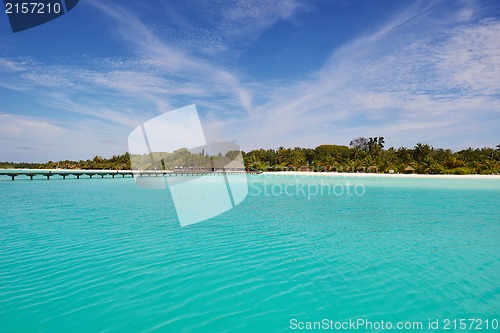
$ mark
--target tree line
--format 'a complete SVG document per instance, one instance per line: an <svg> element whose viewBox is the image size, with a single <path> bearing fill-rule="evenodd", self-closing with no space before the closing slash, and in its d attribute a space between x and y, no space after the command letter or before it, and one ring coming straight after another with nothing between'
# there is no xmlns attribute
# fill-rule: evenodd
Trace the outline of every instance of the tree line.
<svg viewBox="0 0 500 333"><path fill-rule="evenodd" d="M96 156L92 159L73 161L74 160L49 161L45 163L24 163L4 162L0 162L0 169L32 168L30 169L100 169L123 170L127 170L131 169L130 159L130 155L128 152L122 155L114 155L110 158L105 158L100 156Z"/></svg>
<svg viewBox="0 0 500 333"><path fill-rule="evenodd" d="M276 149L257 149L244 154L245 164L248 170L276 171L283 170L294 170L324 172L359 172L402 173L413 172L423 174L500 174L500 144L495 149L487 147L474 149L470 148L454 152L450 149L435 148L427 144L418 143L412 148L404 147L384 149L385 141L384 137L375 137L371 138L359 137L350 142L349 146L341 145L321 145L315 148L303 148L299 147L289 148L280 147Z"/></svg>
<svg viewBox="0 0 500 333"><path fill-rule="evenodd" d="M275 149L258 149L247 152L242 152L245 169L251 171L280 171L293 170L323 172L363 172L398 173L413 172L423 174L500 174L500 144L494 148L470 148L454 152L450 149L435 148L427 144L417 143L413 148L403 147L385 149L385 137L359 137L352 140L348 146L328 144L319 146L315 148L303 148L299 147L291 148L280 147ZM67 169L101 169L124 170L131 169L131 156L128 152L122 155L114 155L110 158L96 156L92 159L76 161L66 160L56 162L52 161L44 163L24 163L0 162L0 168L29 168L52 169L58 168ZM175 165L191 164L198 160L207 160L200 154L182 152L176 155L174 162L168 163L167 167L171 168ZM235 152L229 152L227 158L232 159Z"/></svg>

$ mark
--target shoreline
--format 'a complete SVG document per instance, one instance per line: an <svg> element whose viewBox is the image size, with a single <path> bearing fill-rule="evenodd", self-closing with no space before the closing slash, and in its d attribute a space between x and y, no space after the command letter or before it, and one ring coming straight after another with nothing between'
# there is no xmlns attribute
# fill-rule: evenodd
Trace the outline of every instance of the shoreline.
<svg viewBox="0 0 500 333"><path fill-rule="evenodd" d="M282 175L297 176L316 176L339 177L366 177L397 178L443 178L458 179L462 178L479 179L500 179L500 175L480 175L476 174L464 175L438 174L397 174L375 173L350 173L328 172L297 171L274 171L270 172L263 172L262 175L277 175L284 176Z"/></svg>
<svg viewBox="0 0 500 333"><path fill-rule="evenodd" d="M257 175L291 176L330 177L368 178L428 178L469 179L500 179L500 175L486 175L472 174L464 175L442 174L398 174L376 173L356 173L299 171L265 171L267 172L257 173ZM62 176L75 175L110 175L133 176L139 174L162 174L166 175L183 174L188 174L194 172L178 172L163 170L120 170L98 169L0 169L0 174L5 176L18 175L40 175L49 176L58 175ZM226 171L226 173L253 174L247 172L237 171ZM220 170L214 173L221 173Z"/></svg>

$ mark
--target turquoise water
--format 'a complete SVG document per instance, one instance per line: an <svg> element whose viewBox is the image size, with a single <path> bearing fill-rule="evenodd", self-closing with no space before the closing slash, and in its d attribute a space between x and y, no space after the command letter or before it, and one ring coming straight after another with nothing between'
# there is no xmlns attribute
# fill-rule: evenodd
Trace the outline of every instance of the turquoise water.
<svg viewBox="0 0 500 333"><path fill-rule="evenodd" d="M0 181L0 332L292 332L291 320L298 322L329 320L342 321L364 318L371 321L421 321L426 332L429 319L439 319L441 329L445 319L478 318L484 320L500 319L500 179L459 179L283 177L258 175L249 177L249 196L237 207L211 220L181 228L168 192L137 188L132 179L68 179ZM291 183L286 194L283 187Z"/></svg>

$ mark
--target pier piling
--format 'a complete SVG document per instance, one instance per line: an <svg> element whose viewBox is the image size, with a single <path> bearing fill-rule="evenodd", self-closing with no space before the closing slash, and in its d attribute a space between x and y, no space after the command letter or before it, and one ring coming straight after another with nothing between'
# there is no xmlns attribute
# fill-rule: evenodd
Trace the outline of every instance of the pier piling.
<svg viewBox="0 0 500 333"><path fill-rule="evenodd" d="M259 172L229 171L230 170L222 171L215 171L207 172L203 171L197 172L176 172L168 171L148 170L80 170L58 169L16 169L4 170L0 169L0 176L9 176L13 182L17 176L22 175L27 176L31 181L37 175L46 177L49 181L52 175L57 175L64 179L68 176L72 175L79 179L83 175L88 175L90 179L95 175L101 176L102 179L104 176L109 175L114 179L116 175L121 175L123 179L125 176L138 177L152 177L153 175L156 177L161 176L165 177L176 176L186 176L219 175L229 174L234 175L255 174Z"/></svg>

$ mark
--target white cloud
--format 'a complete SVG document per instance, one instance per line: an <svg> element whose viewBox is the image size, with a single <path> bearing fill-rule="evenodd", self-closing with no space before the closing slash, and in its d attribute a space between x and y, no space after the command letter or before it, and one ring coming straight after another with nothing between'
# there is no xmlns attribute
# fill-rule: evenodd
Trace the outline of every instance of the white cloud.
<svg viewBox="0 0 500 333"><path fill-rule="evenodd" d="M60 128L47 121L39 121L39 119L52 119L62 121L67 118L61 112L86 116L83 120L68 125L74 137L82 139L81 143L72 146L85 151L87 144L84 137L102 136L99 129L112 127L117 129L111 132L122 138L124 133L158 113L168 111L182 105L200 101L206 105L227 114L227 106L232 106L237 110L251 112L253 94L234 73L165 42L134 15L117 5L112 8L101 2L88 1L118 23L118 32L122 40L137 56L127 59L96 59L91 62L49 64L23 58L0 58L0 70L3 74L0 86L25 93L42 106L38 112L42 118L17 117L3 123L4 141L8 135L13 140L20 139L19 135L33 133L22 137L27 141L22 147L29 147L29 142L36 142L35 146L40 147L41 130L45 129L46 137L56 142L61 139ZM281 18L288 18L292 13L292 1L270 4L260 3L258 11L240 10L252 7L242 0L229 15L218 13L229 17L219 28L223 30L226 24L232 24L232 34L245 26L241 21L246 20L249 26L246 32L251 30L255 33L266 28ZM67 152L59 143L36 150L42 152L57 147ZM250 15L252 19L244 19L244 15ZM64 138L65 142L75 142ZM217 104L214 99L223 102ZM125 136L121 142L127 142Z"/></svg>
<svg viewBox="0 0 500 333"><path fill-rule="evenodd" d="M148 22L149 28L157 34L167 35L171 44L194 54L209 56L232 56L237 55L247 46L259 38L262 33L278 22L292 19L296 13L309 10L308 5L295 0L258 0L210 1L196 0L189 2L189 6L184 6L179 3L169 2L155 3L155 10L162 12L161 22Z"/></svg>
<svg viewBox="0 0 500 333"><path fill-rule="evenodd" d="M59 133L64 132L63 128L40 119L34 119L26 117L20 117L9 114L1 114L3 119L0 123L0 135L3 137L10 137L18 139L27 136L33 137L38 139L45 138L49 138Z"/></svg>
<svg viewBox="0 0 500 333"><path fill-rule="evenodd" d="M6 114L2 114L0 124L0 146L5 147L0 157L1 161L19 161L42 162L49 160L55 160L72 159L77 160L91 158L96 155L109 156L126 151L126 141L129 131L96 120L82 120L77 122L65 121L49 121L39 117L31 117ZM112 140L115 144L109 144ZM29 155L29 161L25 157Z"/></svg>
<svg viewBox="0 0 500 333"><path fill-rule="evenodd" d="M451 12L448 16L435 19L443 13L431 5L402 13L375 32L352 41L334 52L322 68L309 80L289 83L282 82L260 88L268 91L266 104L257 106L258 119L244 120L238 125L232 124L228 126L248 129L243 133L234 131L232 135L239 136L241 142L252 142L252 147L266 146L302 140L302 145L315 145L326 142L347 143L353 137L359 136L382 135L388 137L388 143L400 144L411 139L414 143L424 138L434 144L448 146L456 149L474 143L480 145L492 145L496 126L500 125L500 38L500 22L492 19L464 22L464 16ZM223 124L218 122L213 130L224 131ZM467 129L469 141L463 139L464 123Z"/></svg>
<svg viewBox="0 0 500 333"><path fill-rule="evenodd" d="M467 90L473 93L489 95L498 93L500 90L500 38L500 22L495 20L484 20L477 24L460 27L454 30L446 44L441 47L436 53L436 63L439 76L444 79L442 84L447 84L449 88L455 88Z"/></svg>
<svg viewBox="0 0 500 333"><path fill-rule="evenodd" d="M0 58L1 86L31 94L46 108L86 116L85 121L67 126L89 137L94 136L100 140L88 145L75 144L83 149L99 149L99 143L111 140L125 143L128 131L156 114L194 103L200 104L206 121L204 127L210 139L237 140L244 149L282 145L313 146L324 143L347 143L355 136L385 136L389 145L413 144L424 139L432 144L459 148L465 145L490 145L500 118L500 38L500 22L492 19L477 20L478 8L472 5L454 8L444 15L438 3L417 3L379 28L357 38L334 50L328 60L307 79L292 82L278 79L258 83L233 65L221 66L221 62L204 57L181 42L163 39L160 26L146 24L130 11L98 1L88 1L117 24L117 35L135 55L126 59L96 59L91 63L50 65L37 63L31 59L12 59ZM225 52L227 47L249 35L255 38L278 21L291 19L297 11L308 9L294 1L252 2L241 0L230 6L211 6L205 17L217 23L207 34L215 36L206 43L208 52ZM186 35L198 28L180 13L173 12L168 15L176 18L175 24L187 27ZM194 34L193 47L202 42L203 35ZM30 129L30 123L18 121L16 127ZM466 130L471 138L465 140L462 134ZM106 128L111 133L106 135L101 128ZM30 147L27 141L21 146Z"/></svg>
<svg viewBox="0 0 500 333"><path fill-rule="evenodd" d="M1 71L12 72L21 72L26 70L27 61L24 59L18 59L17 61L13 61L9 59L5 58L0 58L0 69Z"/></svg>

